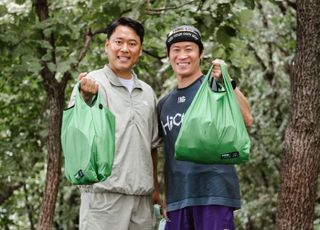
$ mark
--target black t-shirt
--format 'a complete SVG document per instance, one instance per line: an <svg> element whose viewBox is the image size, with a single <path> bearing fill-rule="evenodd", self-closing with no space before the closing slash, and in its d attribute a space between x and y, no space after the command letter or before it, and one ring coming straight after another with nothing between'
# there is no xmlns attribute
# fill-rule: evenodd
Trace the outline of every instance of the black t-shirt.
<svg viewBox="0 0 320 230"><path fill-rule="evenodd" d="M240 208L240 199L239 182L233 165L227 165L199 164L186 161L179 161L175 160L174 155L175 142L179 133L184 116L199 88L202 82L203 76L197 79L194 83L185 88L179 89L175 89L159 101L158 106L159 126L159 130L162 134L165 145L165 167L167 206L168 211L172 211L189 206L206 205L221 205L236 208ZM192 135L192 129L189 134Z"/></svg>

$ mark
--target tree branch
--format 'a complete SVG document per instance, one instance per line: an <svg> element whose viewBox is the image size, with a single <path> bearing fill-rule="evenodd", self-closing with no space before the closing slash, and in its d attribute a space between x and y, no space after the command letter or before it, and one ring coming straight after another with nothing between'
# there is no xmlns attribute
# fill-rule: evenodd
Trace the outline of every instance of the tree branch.
<svg viewBox="0 0 320 230"><path fill-rule="evenodd" d="M253 45L249 44L247 46L250 51L252 51L255 57L255 58L262 68L264 72L265 71L267 70L267 67L264 62L262 58L258 55L257 51L254 47Z"/></svg>
<svg viewBox="0 0 320 230"><path fill-rule="evenodd" d="M200 2L199 0L198 9L196 10L200 11L205 3L207 1L205 0L201 0Z"/></svg>
<svg viewBox="0 0 320 230"><path fill-rule="evenodd" d="M286 1L275 1L275 4L278 6L284 16L287 13L288 9L288 7L290 7L294 9L295 11L296 9L296 2L293 2L289 0L284 0Z"/></svg>
<svg viewBox="0 0 320 230"><path fill-rule="evenodd" d="M286 0L286 2L288 5L289 6L293 8L295 10L297 10L297 6L296 1L294 1Z"/></svg>
<svg viewBox="0 0 320 230"><path fill-rule="evenodd" d="M191 4L195 2L197 2L193 0L188 2L187 2L178 6L167 7L161 8L151 8L147 7L146 9L146 13L149 14L161 14L161 12L169 10L172 10L179 9L186 5Z"/></svg>
<svg viewBox="0 0 320 230"><path fill-rule="evenodd" d="M266 73L265 77L269 81L270 85L275 75L274 69L273 54L272 46L274 45L270 42L267 42L267 47L268 64ZM269 30L269 25L267 17L264 12L263 9L263 7L260 1L257 1L257 5L258 9L259 10L262 17L262 19L263 27L267 30Z"/></svg>
<svg viewBox="0 0 320 230"><path fill-rule="evenodd" d="M14 191L15 191L19 189L26 184L24 183L26 182L21 182L17 184L12 186L1 186L3 187L0 192L0 205L2 204L9 198L13 195Z"/></svg>
<svg viewBox="0 0 320 230"><path fill-rule="evenodd" d="M34 2L34 5L36 9L36 12L39 18L40 22L47 20L49 17L49 10L47 0L38 0ZM43 40L45 40L49 42L52 48L51 52L52 54L52 63L56 63L55 43L55 41L53 33L49 33L51 34L47 37L45 35L42 30L41 32Z"/></svg>
<svg viewBox="0 0 320 230"><path fill-rule="evenodd" d="M78 60L75 67L78 67L81 61L82 61L86 54L93 39L93 37L99 34L103 33L107 33L107 28L99 29L93 32L92 32L90 28L89 28L85 35L85 42L83 47L80 52L78 59Z"/></svg>
<svg viewBox="0 0 320 230"><path fill-rule="evenodd" d="M85 40L84 45L81 50L78 58L76 63L70 65L70 69L78 68L78 67L88 51L92 41L95 36L102 33L107 33L107 28L105 28L99 29L93 32L92 33L91 28L89 28L85 34ZM68 71L63 74L63 77L61 81L61 85L60 87L63 92L68 82L71 78L72 77L70 72Z"/></svg>
<svg viewBox="0 0 320 230"><path fill-rule="evenodd" d="M46 90L50 95L54 94L55 84L56 86L57 82L54 76L54 72L53 74L48 67L48 64L50 61L44 61L42 62L43 68L40 72L40 74L43 79L43 84ZM37 13L40 22L47 20L49 17L49 11L48 4L47 0L37 0L33 2L33 3L36 10L36 15ZM51 56L51 62L55 64L56 63L55 52L55 42L54 37L52 32L49 36L49 37L45 36L45 35L41 29L41 35L43 40L49 42L52 47ZM46 52L45 48L40 51L44 54L46 53Z"/></svg>
<svg viewBox="0 0 320 230"><path fill-rule="evenodd" d="M280 1L275 1L275 3L279 8L283 15L285 15L287 12L287 8L288 10L287 4L284 3L286 2Z"/></svg>
<svg viewBox="0 0 320 230"><path fill-rule="evenodd" d="M150 56L155 58L160 61L161 61L161 59L168 57L166 56L159 56L153 53L152 52L145 49L143 49L143 52Z"/></svg>
<svg viewBox="0 0 320 230"><path fill-rule="evenodd" d="M34 229L33 213L32 207L29 202L28 197L28 191L25 183L23 186L23 187L25 199L26 208L30 224L30 230L34 230L35 228Z"/></svg>

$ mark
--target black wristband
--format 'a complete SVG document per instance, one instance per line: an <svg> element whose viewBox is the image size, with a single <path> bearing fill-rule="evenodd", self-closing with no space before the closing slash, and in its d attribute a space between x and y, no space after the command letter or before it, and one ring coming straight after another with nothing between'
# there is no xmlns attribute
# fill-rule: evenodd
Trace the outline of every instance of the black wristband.
<svg viewBox="0 0 320 230"><path fill-rule="evenodd" d="M237 87L236 81L235 80L231 80L231 83L233 90Z"/></svg>

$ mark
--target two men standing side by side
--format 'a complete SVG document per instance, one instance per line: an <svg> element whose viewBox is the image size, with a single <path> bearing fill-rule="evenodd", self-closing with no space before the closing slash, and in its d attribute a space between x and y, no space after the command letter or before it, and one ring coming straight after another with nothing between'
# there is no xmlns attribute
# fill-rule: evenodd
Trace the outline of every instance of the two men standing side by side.
<svg viewBox="0 0 320 230"><path fill-rule="evenodd" d="M203 79L203 74L200 68L200 62L204 49L199 31L191 26L179 26L169 33L166 43L169 60L172 68L178 80L178 87L161 100L157 105L157 100L151 87L137 78L132 69L137 62L142 52L144 29L140 23L127 17L122 17L113 21L107 28L107 37L104 48L109 61L103 68L79 75L79 84L74 88L69 105L73 105L75 96L78 89L89 107L98 90L104 101L104 105L116 116L116 149L114 162L111 175L103 182L90 185L81 186L81 199L79 228L83 230L87 229L148 230L153 228L153 211L152 203L161 203L158 189L157 170L157 148L160 142L158 131L157 107L165 149L165 176L166 186L165 190L166 202L164 214L168 219L166 230L197 229L201 230L224 229L234 229L233 216L233 210L240 208L240 198L239 183L234 166L230 165L206 165L183 161L175 161L174 156L174 145L180 129L183 116L190 105ZM251 126L252 118L248 101L235 85L234 90L246 125ZM222 75L218 61L214 61L213 77L217 79ZM180 122L168 122L175 117L181 117Z"/></svg>
<svg viewBox="0 0 320 230"><path fill-rule="evenodd" d="M200 68L200 62L203 55L203 46L200 33L194 26L179 26L169 33L166 41L167 51L170 63L178 82L178 87L161 99L158 105L158 114L164 142L165 152L165 187L166 205L164 214L167 219L166 230L182 230L186 229L205 230L230 230L234 229L234 222L233 211L240 208L240 194L239 183L234 165L214 164L201 164L184 161L179 161L174 159L175 147L175 143L182 124L184 115L189 107L201 84L204 76ZM236 97L246 126L250 126L252 122L252 118L248 101L235 84L233 84ZM212 75L217 80L221 74L220 64L219 60L215 60Z"/></svg>

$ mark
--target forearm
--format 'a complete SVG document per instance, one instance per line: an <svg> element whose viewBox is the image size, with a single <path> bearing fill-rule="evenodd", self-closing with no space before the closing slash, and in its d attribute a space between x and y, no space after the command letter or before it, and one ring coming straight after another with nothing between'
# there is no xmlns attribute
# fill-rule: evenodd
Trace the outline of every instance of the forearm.
<svg viewBox="0 0 320 230"><path fill-rule="evenodd" d="M253 119L251 112L250 106L248 101L247 99L237 87L236 87L234 91L237 98L244 121L245 125L248 127L250 127L252 123Z"/></svg>
<svg viewBox="0 0 320 230"><path fill-rule="evenodd" d="M157 172L158 157L157 150L156 148L152 149L151 151L153 166L153 173L154 185L154 189L155 191L159 191L158 177Z"/></svg>

